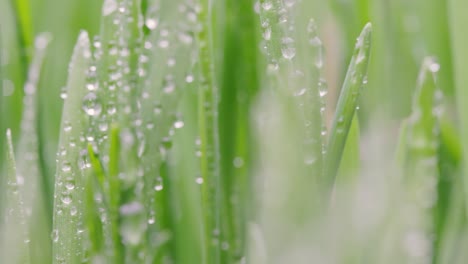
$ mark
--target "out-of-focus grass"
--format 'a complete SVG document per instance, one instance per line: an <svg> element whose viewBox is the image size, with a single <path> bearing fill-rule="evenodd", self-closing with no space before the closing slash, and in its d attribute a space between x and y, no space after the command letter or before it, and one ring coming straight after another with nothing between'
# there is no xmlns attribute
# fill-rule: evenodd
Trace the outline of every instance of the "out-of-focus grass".
<svg viewBox="0 0 468 264"><path fill-rule="evenodd" d="M34 220L35 211L45 212L55 199L54 216L30 226L30 255L42 257L36 262L189 263L276 263L316 261L322 263L390 263L418 260L435 263L463 263L464 254L455 246L464 247L466 198L461 187L466 163L465 83L466 37L462 34L466 19L461 10L466 6L463 1L386 1L382 0L324 1L264 0L258 1L126 0L84 1L31 0L29 15L23 1L0 1L0 62L1 131L11 128L13 146L17 146L17 176L27 175L17 195L44 197L44 209L29 210L27 197L25 218ZM42 56L41 50L32 51L32 39L44 31L51 32L53 39L40 74L37 61L26 59ZM370 19L373 23L373 48L359 49L352 60L351 48L359 31ZM408 116L407 128L400 138L405 161L397 164L392 158L400 120ZM89 31L89 39L82 33L69 68L67 89L62 89L73 44L81 28ZM424 62L422 79L415 85L418 66L427 55L436 55L439 61ZM433 102L436 84L445 94L443 107ZM10 178L1 177L1 189L13 194L7 183L16 176L9 172ZM360 97L358 89L364 83L369 56L369 81ZM345 80L340 99L333 97L341 92L334 84ZM335 118L330 123L329 116L338 100ZM369 28L365 28L364 43L370 43ZM351 66L346 79L344 69L350 59ZM29 92L36 82L38 88L35 96ZM53 245L53 261L47 247L41 245ZM31 187L39 178L42 188ZM7 165L1 157L0 168L6 169ZM332 83L327 95L326 82ZM3 208L14 208L4 201ZM2 217L9 213L4 209L0 213ZM34 78L26 79L28 70Z"/></svg>

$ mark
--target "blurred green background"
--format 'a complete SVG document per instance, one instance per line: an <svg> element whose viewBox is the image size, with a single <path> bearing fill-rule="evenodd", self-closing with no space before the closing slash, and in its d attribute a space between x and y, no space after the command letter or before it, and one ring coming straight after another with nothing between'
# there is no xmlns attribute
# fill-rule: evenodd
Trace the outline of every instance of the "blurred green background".
<svg viewBox="0 0 468 264"><path fill-rule="evenodd" d="M307 0L308 9L301 11L316 19L326 50L326 77L330 87L329 108L333 108L344 73L351 49L359 32L366 22L371 21L374 27L374 41L368 87L364 90L360 114L363 124L368 124L372 117L395 121L407 116L419 66L425 56L432 55L437 57L441 65L439 85L451 103L454 90L452 64L452 53L448 23L448 0L397 0L393 1L379 0ZM90 0L31 0L34 36L41 32L50 32L53 38L43 70L40 83L41 138L44 143L43 149L51 159L48 163L51 170L56 149L62 100L58 100L61 88L65 83L68 64L74 41L80 29L86 29L92 37L98 32L99 18L102 1ZM11 1L3 0L0 3L0 20L2 35L2 45L5 98L2 98L2 116L7 126L12 128L15 140L18 132L21 110L22 86L18 45Z"/></svg>

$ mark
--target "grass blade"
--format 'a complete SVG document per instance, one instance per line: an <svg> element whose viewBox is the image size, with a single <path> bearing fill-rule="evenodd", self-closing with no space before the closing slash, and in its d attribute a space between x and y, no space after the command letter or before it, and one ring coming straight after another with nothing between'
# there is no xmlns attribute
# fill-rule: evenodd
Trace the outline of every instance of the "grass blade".
<svg viewBox="0 0 468 264"><path fill-rule="evenodd" d="M326 179L324 183L327 192L329 191L335 180L338 169L339 168L350 127L355 114L356 109L361 88L367 81L367 68L370 55L371 41L371 25L367 23L358 39L342 89L333 121L327 148L325 174Z"/></svg>
<svg viewBox="0 0 468 264"><path fill-rule="evenodd" d="M439 142L437 113L438 106L441 102L440 93L436 85L436 73L440 67L433 58L427 58L423 62L413 100L413 110L411 116L407 121L403 141L404 148L403 171L405 185L408 197L408 203L412 205L414 214L410 223L406 226L407 230L420 230L422 238L430 242L433 232L437 232L433 216L436 211L437 183L439 182L438 163L438 159L437 155ZM432 252L434 252L434 245L430 245L428 253L420 256L409 254L409 258L413 260L432 258Z"/></svg>
<svg viewBox="0 0 468 264"><path fill-rule="evenodd" d="M199 100L198 111L199 129L201 144L201 174L204 183L202 187L202 198L204 221L205 225L204 229L205 237L206 262L212 264L220 263L220 247L219 243L213 243L213 240L219 240L220 226L220 193L221 187L219 161L219 144L216 115L216 102L217 90L215 89L214 62L213 38L212 19L210 15L211 6L209 0L200 0L201 8L198 18L202 26L196 37L197 37L199 51L200 77Z"/></svg>
<svg viewBox="0 0 468 264"><path fill-rule="evenodd" d="M50 36L46 34L40 34L35 41L35 52L29 68L28 77L25 84L24 89L25 94L23 98L23 113L21 121L21 127L17 154L18 174L24 181L23 194L25 207L28 213L28 222L31 226L31 241L30 245L31 253L31 258L40 261L48 262L51 258L51 251L48 237L51 229L52 201L51 199L52 195L50 180L44 173L41 161L42 155L40 151L38 107L39 100L37 91L44 59L46 55L46 50L50 41Z"/></svg>
<svg viewBox="0 0 468 264"><path fill-rule="evenodd" d="M21 59L22 68L23 72L23 78L26 79L29 66L31 59L31 55L33 43L33 38L34 38L32 26L32 18L31 13L30 0L10 0L11 4L14 9L15 19L17 30L17 37Z"/></svg>
<svg viewBox="0 0 468 264"><path fill-rule="evenodd" d="M220 47L223 53L214 53L221 57L219 64L215 63L218 80L216 84L219 89L219 96L217 128L219 135L219 142L220 186L222 205L220 238L221 254L221 263L240 262L246 255L246 249L247 221L251 218L253 210L251 206L251 188L253 180L251 172L253 168L253 157L254 149L252 145L253 138L250 121L251 108L260 88L260 82L261 76L259 72L260 60L258 49L259 43L259 19L253 8L255 1L251 0L228 0L216 10L218 17L222 18L218 22L221 26L216 33L220 33ZM214 96L215 107L218 102Z"/></svg>
<svg viewBox="0 0 468 264"><path fill-rule="evenodd" d="M463 179L465 198L465 206L468 206L468 124L468 115L465 114L468 112L468 75L466 74L468 67L466 63L468 60L468 51L466 48L468 45L468 36L464 34L465 30L464 26L468 24L468 17L463 11L468 9L468 2L461 0L448 0L449 6L450 28L452 39L452 46L453 54L457 54L451 59L453 59L456 93L457 107L460 119L460 131L463 155ZM464 212L468 213L468 209Z"/></svg>
<svg viewBox="0 0 468 264"><path fill-rule="evenodd" d="M3 52L0 52L0 106L0 135L2 135L6 133L6 120L4 120L4 113L7 113L7 108L5 105L5 98L3 92L4 94L3 88L4 90L3 84L4 80L3 79ZM4 165L5 166L3 156L5 152L6 154L6 150L4 147L6 146L5 141L3 137L0 137L0 170L1 172ZM2 29L0 26L0 51L3 50L3 44ZM2 198L0 198L0 205L2 202ZM0 189L2 185L0 183Z"/></svg>
<svg viewBox="0 0 468 264"><path fill-rule="evenodd" d="M344 148L343 152L343 156L338 169L336 182L345 186L352 186L356 177L360 176L359 172L361 160L360 159L360 138L359 119L356 113L352 121Z"/></svg>
<svg viewBox="0 0 468 264"><path fill-rule="evenodd" d="M173 151L170 155L169 170L169 184L165 187L169 189L173 217L174 243L175 250L174 263L186 264L197 263L206 263L203 259L204 236L203 229L203 219L201 201L201 185L205 184L201 180L199 173L199 158L193 154L196 147L196 138L198 137L197 120L197 104L198 96L197 91L194 85L185 87L191 91L183 93L182 101L179 108L184 118L184 126L175 130Z"/></svg>
<svg viewBox="0 0 468 264"><path fill-rule="evenodd" d="M109 141L110 145L109 149L109 153L108 184L104 185L108 188L107 192L109 216L112 243L113 247L112 251L113 254L112 263L125 263L125 251L122 243L125 242L125 236L121 236L120 225L123 221L127 213L123 210L121 210L121 185L119 177L120 149L120 129L114 124L110 131L110 136Z"/></svg>
<svg viewBox="0 0 468 264"><path fill-rule="evenodd" d="M84 161L82 155L82 151L86 151L86 144L80 139L86 130L88 121L87 116L82 109L83 105L82 100L86 93L87 75L87 71L91 61L90 41L86 32L81 32L77 41L70 64L68 81L67 86L67 96L64 103L61 127L61 131L57 161L54 208L52 239L53 243L53 263L81 263L84 256L82 245L83 241L81 230L83 225L82 212L78 212L78 208L81 208L80 203L84 197L82 190L85 183L81 173Z"/></svg>
<svg viewBox="0 0 468 264"><path fill-rule="evenodd" d="M2 260L11 263L22 263L26 264L31 263L29 251L29 241L28 222L26 218L25 209L22 196L23 192L22 187L23 182L17 175L11 135L11 131L7 129L6 134L6 185L1 184L4 186L6 198L2 208L6 209L1 214L3 217L1 222L0 220L0 229L2 236L0 240L0 252L2 256Z"/></svg>

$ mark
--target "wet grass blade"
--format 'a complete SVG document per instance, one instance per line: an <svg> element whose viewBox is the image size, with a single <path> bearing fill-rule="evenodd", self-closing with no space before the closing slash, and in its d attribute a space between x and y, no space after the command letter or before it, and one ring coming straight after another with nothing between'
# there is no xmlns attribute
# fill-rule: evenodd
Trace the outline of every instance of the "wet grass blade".
<svg viewBox="0 0 468 264"><path fill-rule="evenodd" d="M84 256L83 245L83 232L80 232L83 224L82 213L77 211L81 208L80 204L84 199L84 195L82 191L85 184L81 170L85 168L84 152L86 156L86 150L87 146L85 142L81 140L87 128L88 120L86 113L82 110L83 105L82 100L86 93L86 89L88 68L91 62L90 41L86 32L81 32L77 41L70 64L67 86L67 96L64 103L60 134L59 148L57 160L53 224L52 238L53 246L53 263L81 263Z"/></svg>
<svg viewBox="0 0 468 264"><path fill-rule="evenodd" d="M204 263L203 248L204 247L203 240L204 236L203 229L203 219L201 201L201 187L204 183L199 174L199 157L193 154L197 147L196 140L198 136L197 121L197 104L198 96L194 85L185 87L191 91L184 93L179 109L184 117L184 126L175 130L173 150L171 154L169 168L169 184L165 188L169 189L171 205L173 213L174 246L175 248L174 263L186 264L197 263Z"/></svg>
<svg viewBox="0 0 468 264"><path fill-rule="evenodd" d="M463 155L463 181L465 192L465 206L468 206L468 154L468 133L468 106L468 75L466 74L468 67L466 63L468 60L468 51L466 48L468 45L468 35L464 34L465 30L464 26L468 24L468 16L462 11L468 9L468 2L461 0L448 0L449 6L450 28L452 39L452 46L453 54L457 54L453 58L454 71L456 91L457 107L460 119L460 131Z"/></svg>
<svg viewBox="0 0 468 264"><path fill-rule="evenodd" d="M52 193L49 182L49 178L44 173L41 161L42 156L40 152L38 106L38 86L42 71L42 67L48 45L51 40L49 34L40 34L35 40L35 46L34 55L30 65L26 82L24 86L23 109L20 134L17 152L18 176L24 180L24 185L22 189L25 207L30 214L28 214L28 223L35 223L31 227L31 241L30 245L32 258L38 261L49 262L51 257L51 250L48 237L52 225L50 220L52 215Z"/></svg>
<svg viewBox="0 0 468 264"><path fill-rule="evenodd" d="M359 37L348 70L341 92L333 121L327 146L324 184L325 192L329 192L335 180L338 169L339 169L350 127L358 105L358 100L362 86L367 82L367 68L370 55L371 41L371 25L367 24Z"/></svg>
<svg viewBox="0 0 468 264"><path fill-rule="evenodd" d="M211 8L210 1L204 0L200 0L201 8L198 18L202 26L196 37L198 42L200 67L199 74L200 81L198 111L199 129L201 145L201 174L204 183L202 186L202 200L204 220L205 225L204 229L205 235L204 241L206 253L206 262L212 264L220 263L220 247L219 243L213 243L213 239L219 239L220 228L220 210L221 206L220 193L221 189L219 159L219 147L218 130L216 116L216 101L217 91L215 88L214 60L212 18L209 13Z"/></svg>
<svg viewBox="0 0 468 264"><path fill-rule="evenodd" d="M22 185L23 183L17 175L16 167L11 135L11 130L6 130L6 176L1 178L4 179L6 184L1 183L6 196L5 202L2 206L3 212L1 212L2 218L0 222L0 230L2 234L0 241L0 252L2 256L2 260L11 263L22 263L26 264L31 263L29 245L30 240L29 236L28 223L25 212L25 208L22 195L23 195Z"/></svg>

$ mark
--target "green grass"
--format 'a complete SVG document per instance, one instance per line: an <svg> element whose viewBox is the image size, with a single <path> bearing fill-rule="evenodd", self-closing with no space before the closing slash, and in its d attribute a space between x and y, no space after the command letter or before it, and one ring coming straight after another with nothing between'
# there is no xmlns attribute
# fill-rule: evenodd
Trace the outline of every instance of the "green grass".
<svg viewBox="0 0 468 264"><path fill-rule="evenodd" d="M463 33L465 1L408 1L361 0L351 1L247 0L201 1L183 0L34 0L0 1L0 173L0 256L9 263L209 263L464 263L466 241L466 176L467 164L466 79L467 39Z"/></svg>

